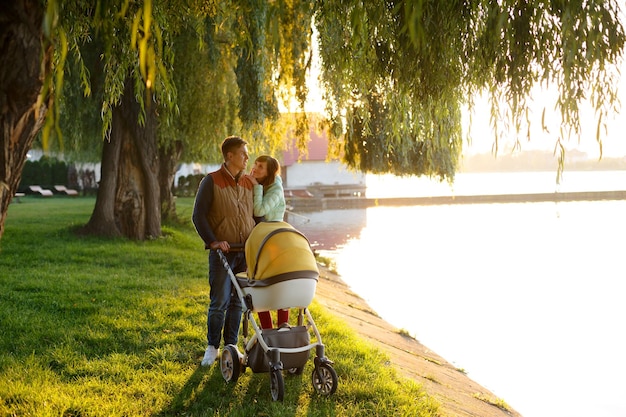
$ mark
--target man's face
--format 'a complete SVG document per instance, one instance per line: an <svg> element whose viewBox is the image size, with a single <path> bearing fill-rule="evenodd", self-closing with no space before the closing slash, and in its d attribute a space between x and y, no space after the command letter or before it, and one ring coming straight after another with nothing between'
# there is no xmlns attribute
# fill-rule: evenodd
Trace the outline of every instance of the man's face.
<svg viewBox="0 0 626 417"><path fill-rule="evenodd" d="M248 152L247 145L241 145L240 147L229 153L229 168L238 173L244 170L247 166L249 156Z"/></svg>

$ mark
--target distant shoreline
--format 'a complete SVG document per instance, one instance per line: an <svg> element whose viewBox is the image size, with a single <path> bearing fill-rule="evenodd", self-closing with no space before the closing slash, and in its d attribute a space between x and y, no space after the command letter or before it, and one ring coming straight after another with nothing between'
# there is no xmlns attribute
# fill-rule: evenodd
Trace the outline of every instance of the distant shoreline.
<svg viewBox="0 0 626 417"><path fill-rule="evenodd" d="M616 191L594 191L572 192L533 193L519 194L468 195L446 196L414 197L375 198L357 197L319 198L289 198L288 203L295 211L318 211L330 209L348 209L365 208L379 206L443 205L462 204L522 203L527 202L560 202L581 201L626 200L626 190Z"/></svg>

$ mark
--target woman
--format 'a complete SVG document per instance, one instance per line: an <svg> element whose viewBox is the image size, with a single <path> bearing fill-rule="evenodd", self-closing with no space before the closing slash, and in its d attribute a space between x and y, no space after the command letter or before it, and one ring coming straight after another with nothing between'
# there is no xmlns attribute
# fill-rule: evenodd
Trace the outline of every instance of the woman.
<svg viewBox="0 0 626 417"><path fill-rule="evenodd" d="M280 175L280 167L278 161L272 157L267 155L263 155L256 158L249 177L254 186L253 200L254 216L259 218L263 217L263 221L283 221L286 206L282 181Z"/></svg>
<svg viewBox="0 0 626 417"><path fill-rule="evenodd" d="M254 214L255 218L265 221L283 221L286 205L281 177L280 176L280 165L276 159L268 155L263 155L256 158L249 177L253 185L253 200ZM273 328L271 315L269 311L257 313L263 329L269 329ZM277 322L278 326L284 323L288 323L289 315L289 310L285 309L277 311Z"/></svg>

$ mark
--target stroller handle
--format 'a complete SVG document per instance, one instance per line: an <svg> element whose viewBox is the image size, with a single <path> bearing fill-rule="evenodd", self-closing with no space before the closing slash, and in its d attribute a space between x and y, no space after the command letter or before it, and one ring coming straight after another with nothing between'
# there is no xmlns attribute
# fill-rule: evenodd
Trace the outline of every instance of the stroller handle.
<svg viewBox="0 0 626 417"><path fill-rule="evenodd" d="M234 252L243 252L245 249L245 243L234 243L228 242L229 247L229 251L224 251L218 247L218 248L211 250L214 250L218 252L223 252L221 253L233 251Z"/></svg>
<svg viewBox="0 0 626 417"><path fill-rule="evenodd" d="M238 283L235 275L232 270L228 261L225 255L221 249L217 249L216 251L222 263L225 270L226 270L229 277L239 297L242 301L242 306L244 302L244 295L242 290ZM245 244L232 244L230 248L238 246L238 249L243 249Z"/></svg>

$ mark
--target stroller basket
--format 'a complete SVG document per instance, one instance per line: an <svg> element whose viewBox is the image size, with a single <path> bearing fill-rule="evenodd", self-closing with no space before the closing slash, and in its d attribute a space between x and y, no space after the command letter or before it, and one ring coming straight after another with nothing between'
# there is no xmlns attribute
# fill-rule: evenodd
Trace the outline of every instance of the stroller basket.
<svg viewBox="0 0 626 417"><path fill-rule="evenodd" d="M307 346L310 342L309 332L305 326L296 326L298 327L275 329L271 329L263 330L263 337L269 348L298 348ZM254 373L265 372L270 372L270 367L268 357L259 343L255 343L248 353L248 365ZM283 364L283 369L298 368L303 367L306 363L309 357L309 349L304 351L292 353L281 353L280 358Z"/></svg>

